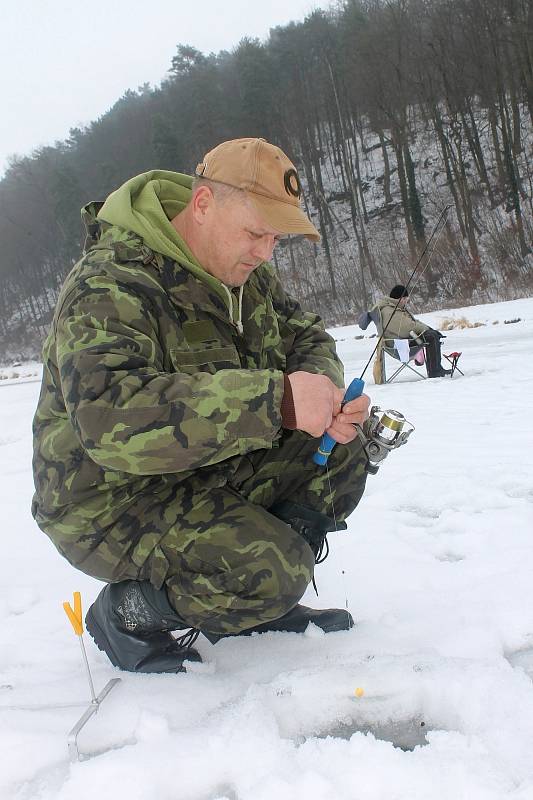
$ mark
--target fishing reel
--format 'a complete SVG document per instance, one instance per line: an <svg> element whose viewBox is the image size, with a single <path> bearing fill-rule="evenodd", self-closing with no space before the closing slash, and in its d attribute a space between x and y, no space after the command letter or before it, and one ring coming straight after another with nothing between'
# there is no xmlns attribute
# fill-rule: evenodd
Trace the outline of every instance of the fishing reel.
<svg viewBox="0 0 533 800"><path fill-rule="evenodd" d="M370 474L377 474L380 464L392 450L396 449L405 443L415 428L400 412L393 410L382 411L378 406L371 406L369 417L362 426L355 424L367 459L366 471ZM322 467L327 465L328 458L336 444L335 440L326 432L322 438L321 443L313 458L314 463ZM364 380L355 377L349 385L344 397L343 404L360 396L364 387Z"/></svg>
<svg viewBox="0 0 533 800"><path fill-rule="evenodd" d="M416 429L400 412L393 410L383 410L376 406L371 406L369 417L364 424L364 426L356 425L362 445L368 460L366 469L369 474L376 474L382 461L387 457L389 453L406 443L410 435Z"/></svg>

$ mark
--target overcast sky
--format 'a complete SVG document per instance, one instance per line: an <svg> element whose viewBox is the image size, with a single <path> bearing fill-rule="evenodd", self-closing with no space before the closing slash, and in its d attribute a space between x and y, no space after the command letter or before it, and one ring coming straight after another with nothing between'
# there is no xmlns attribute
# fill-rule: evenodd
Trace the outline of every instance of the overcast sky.
<svg viewBox="0 0 533 800"><path fill-rule="evenodd" d="M82 0L13 0L1 3L0 34L0 178L11 154L28 155L34 148L67 138L70 128L84 125L105 113L127 89L136 89L146 81L155 87L165 77L178 44L191 44L204 53L230 50L245 36L267 39L270 27L301 20L316 7L328 7L329 3L318 0L147 0L114 0L86 2Z"/></svg>

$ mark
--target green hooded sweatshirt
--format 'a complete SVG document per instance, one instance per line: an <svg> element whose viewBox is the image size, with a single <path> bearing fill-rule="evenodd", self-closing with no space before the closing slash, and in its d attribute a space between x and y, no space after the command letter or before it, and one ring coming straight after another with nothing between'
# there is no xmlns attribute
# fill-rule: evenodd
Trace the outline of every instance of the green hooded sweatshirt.
<svg viewBox="0 0 533 800"><path fill-rule="evenodd" d="M203 269L170 221L184 209L191 197L192 177L183 174L159 170L155 170L137 176L129 180L109 196L98 213L98 219L127 230L137 233L152 250L180 263L199 278L207 283L221 298L228 305L230 316L236 323L240 324L240 311L238 299L223 283Z"/></svg>

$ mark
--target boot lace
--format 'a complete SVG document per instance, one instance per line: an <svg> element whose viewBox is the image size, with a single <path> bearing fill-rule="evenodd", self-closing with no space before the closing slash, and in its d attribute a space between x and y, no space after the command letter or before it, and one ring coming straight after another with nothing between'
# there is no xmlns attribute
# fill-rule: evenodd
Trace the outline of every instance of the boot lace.
<svg viewBox="0 0 533 800"><path fill-rule="evenodd" d="M329 544L326 533L319 544L315 553L315 564L319 564L325 561L328 556L330 551Z"/></svg>
<svg viewBox="0 0 533 800"><path fill-rule="evenodd" d="M316 546L312 548L315 554L315 565L319 564L326 560L329 554L329 543L327 538L327 534L324 535ZM312 583L313 587L317 597L319 596L315 578L313 574Z"/></svg>
<svg viewBox="0 0 533 800"><path fill-rule="evenodd" d="M186 633L178 637L176 637L174 641L178 647L186 649L190 648L194 645L200 634L200 630L194 628L190 628Z"/></svg>

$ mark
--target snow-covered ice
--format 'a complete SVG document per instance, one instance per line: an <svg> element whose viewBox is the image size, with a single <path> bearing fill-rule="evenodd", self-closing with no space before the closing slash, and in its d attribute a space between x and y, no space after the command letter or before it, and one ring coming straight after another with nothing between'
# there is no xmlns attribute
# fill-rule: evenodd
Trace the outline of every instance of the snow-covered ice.
<svg viewBox="0 0 533 800"><path fill-rule="evenodd" d="M331 555L317 570L318 600L311 589L304 600L313 606L348 606L358 623L352 631L326 635L311 626L305 635L282 633L223 640L213 647L202 636L197 644L205 663L192 666L188 674L154 676L119 673L86 635L86 646L97 693L114 676L123 678L80 734L79 745L87 760L69 763L66 735L91 700L79 646L61 607L79 589L86 609L102 585L71 568L31 520L31 421L40 385L30 374L0 381L0 507L2 511L4 560L0 588L0 797L21 800L122 800L294 800L427 800L533 800L533 437L531 420L533 388L533 299L424 314L436 328L449 317L484 323L480 327L449 330L444 351L461 350L464 376L422 382L405 369L397 383L373 387L370 369L365 377L373 403L400 410L417 427L406 446L391 455L368 484L363 501L348 521L348 531L330 535ZM376 341L356 327L333 330L349 379L359 375Z"/></svg>

